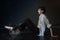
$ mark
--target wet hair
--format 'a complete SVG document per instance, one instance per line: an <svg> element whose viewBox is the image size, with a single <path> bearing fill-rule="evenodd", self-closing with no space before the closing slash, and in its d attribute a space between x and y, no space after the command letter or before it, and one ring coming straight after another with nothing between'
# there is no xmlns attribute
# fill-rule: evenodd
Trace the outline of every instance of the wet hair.
<svg viewBox="0 0 60 40"><path fill-rule="evenodd" d="M41 7L37 8L40 9L44 11L43 13L45 13L45 7Z"/></svg>

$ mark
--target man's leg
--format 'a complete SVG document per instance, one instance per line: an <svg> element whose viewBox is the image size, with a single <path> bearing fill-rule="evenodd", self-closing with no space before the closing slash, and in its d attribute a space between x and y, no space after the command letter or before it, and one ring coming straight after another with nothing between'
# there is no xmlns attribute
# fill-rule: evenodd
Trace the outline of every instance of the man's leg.
<svg viewBox="0 0 60 40"><path fill-rule="evenodd" d="M40 31L39 36L44 36L45 28L46 27L40 27Z"/></svg>
<svg viewBox="0 0 60 40"><path fill-rule="evenodd" d="M53 33L52 28L48 28L50 29L51 37L59 37L57 35L53 35Z"/></svg>

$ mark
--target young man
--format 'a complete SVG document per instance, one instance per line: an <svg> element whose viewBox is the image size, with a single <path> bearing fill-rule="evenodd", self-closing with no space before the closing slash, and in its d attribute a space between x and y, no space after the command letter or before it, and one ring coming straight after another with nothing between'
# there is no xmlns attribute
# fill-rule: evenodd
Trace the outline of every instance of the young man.
<svg viewBox="0 0 60 40"><path fill-rule="evenodd" d="M37 27L39 28L39 35L37 36L44 36L44 34L46 26L49 28L51 27L51 25L48 20L44 13L45 13L45 8L44 7L40 7L37 12L38 12L39 16L40 14L39 18Z"/></svg>

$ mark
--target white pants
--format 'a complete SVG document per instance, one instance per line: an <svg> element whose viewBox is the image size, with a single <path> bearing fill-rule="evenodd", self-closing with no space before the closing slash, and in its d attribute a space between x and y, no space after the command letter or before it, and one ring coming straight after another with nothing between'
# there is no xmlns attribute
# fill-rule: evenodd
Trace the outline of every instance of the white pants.
<svg viewBox="0 0 60 40"><path fill-rule="evenodd" d="M43 25L41 25L39 31L39 36L44 36L45 30L45 26Z"/></svg>

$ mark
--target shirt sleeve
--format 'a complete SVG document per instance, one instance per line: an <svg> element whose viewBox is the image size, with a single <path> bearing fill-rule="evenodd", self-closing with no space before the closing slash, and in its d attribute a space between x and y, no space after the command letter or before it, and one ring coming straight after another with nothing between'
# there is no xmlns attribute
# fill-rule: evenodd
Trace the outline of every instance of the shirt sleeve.
<svg viewBox="0 0 60 40"><path fill-rule="evenodd" d="M48 23L49 25L49 21L46 16L44 16L44 20L47 26Z"/></svg>
<svg viewBox="0 0 60 40"><path fill-rule="evenodd" d="M45 15L44 17L44 21L47 26L47 28L50 28L51 27L51 23L50 25L49 21Z"/></svg>

